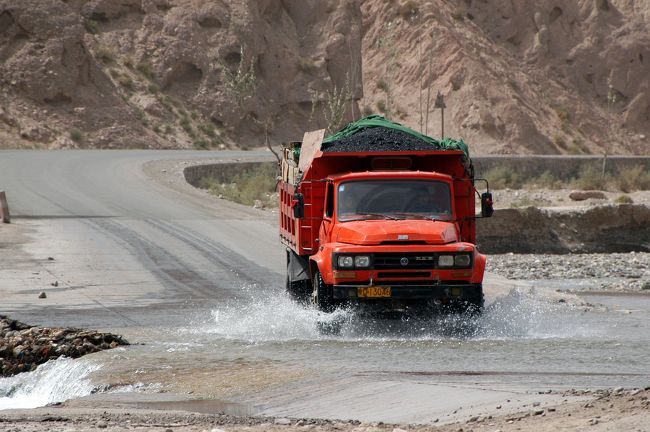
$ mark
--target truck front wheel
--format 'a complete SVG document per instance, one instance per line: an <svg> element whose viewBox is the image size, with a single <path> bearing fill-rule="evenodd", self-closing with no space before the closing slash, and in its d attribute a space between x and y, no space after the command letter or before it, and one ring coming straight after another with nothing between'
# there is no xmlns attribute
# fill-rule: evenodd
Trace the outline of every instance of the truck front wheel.
<svg viewBox="0 0 650 432"><path fill-rule="evenodd" d="M317 308L321 311L326 312L333 312L335 309L332 286L325 283L319 270L316 270L313 278L313 298Z"/></svg>

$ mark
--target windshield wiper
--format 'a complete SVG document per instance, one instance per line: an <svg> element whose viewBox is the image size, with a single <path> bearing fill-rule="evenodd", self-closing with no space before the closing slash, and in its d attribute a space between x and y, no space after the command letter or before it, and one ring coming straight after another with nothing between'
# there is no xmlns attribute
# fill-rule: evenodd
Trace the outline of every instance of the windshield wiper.
<svg viewBox="0 0 650 432"><path fill-rule="evenodd" d="M404 217L400 219L405 219L410 218L414 219L429 220L436 221L440 220L440 219L433 216L424 215L419 213L397 212L396 211L395 215L399 215Z"/></svg>
<svg viewBox="0 0 650 432"><path fill-rule="evenodd" d="M351 221L366 220L370 218L375 218L389 220L399 220L399 218L390 215L377 213L358 213L358 217L347 219L341 220L346 222Z"/></svg>

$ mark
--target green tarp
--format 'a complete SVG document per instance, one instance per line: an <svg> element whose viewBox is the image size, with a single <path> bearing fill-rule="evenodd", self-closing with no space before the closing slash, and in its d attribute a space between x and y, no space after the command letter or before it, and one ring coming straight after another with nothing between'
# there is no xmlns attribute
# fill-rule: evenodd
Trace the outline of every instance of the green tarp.
<svg viewBox="0 0 650 432"><path fill-rule="evenodd" d="M350 123L347 126L335 134L327 137L323 140L323 143L330 143L355 134L367 128L380 127L392 128L409 134L418 138L432 145L435 149L448 150L462 150L469 160L469 149L466 143L462 140L458 140L447 138L440 140L424 135L414 130L397 123L391 121L379 115L372 115Z"/></svg>

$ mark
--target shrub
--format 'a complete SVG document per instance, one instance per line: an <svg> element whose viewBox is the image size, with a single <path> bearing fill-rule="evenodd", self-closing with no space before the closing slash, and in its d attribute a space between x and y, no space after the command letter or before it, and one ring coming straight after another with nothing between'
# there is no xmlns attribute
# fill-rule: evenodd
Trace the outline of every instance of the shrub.
<svg viewBox="0 0 650 432"><path fill-rule="evenodd" d="M641 165L637 165L631 168L619 170L618 174L615 179L618 189L624 192L630 192L636 190L646 190L650 189L650 173Z"/></svg>
<svg viewBox="0 0 650 432"><path fill-rule="evenodd" d="M620 195L620 196L616 198L615 202L619 204L631 204L634 202L632 198L627 195Z"/></svg>
<svg viewBox="0 0 650 432"><path fill-rule="evenodd" d="M99 26L97 21L93 20L86 20L84 24L87 31L92 34L96 34L99 33Z"/></svg>
<svg viewBox="0 0 650 432"><path fill-rule="evenodd" d="M484 176L488 181L491 188L497 189L512 188L516 189L521 187L520 181L519 177L517 173L511 171L504 167L499 167L491 169Z"/></svg>
<svg viewBox="0 0 650 432"><path fill-rule="evenodd" d="M592 165L585 165L580 171L577 177L573 179L571 183L573 187L584 190L602 190L606 189L607 183L607 178L603 174L601 170Z"/></svg>
<svg viewBox="0 0 650 432"><path fill-rule="evenodd" d="M113 63L115 60L115 55L114 51L107 47L99 45L95 50L95 57L101 62L107 64Z"/></svg>
<svg viewBox="0 0 650 432"><path fill-rule="evenodd" d="M380 79L377 84L378 89L383 91L387 93L390 91L389 85L388 84L384 79Z"/></svg>
<svg viewBox="0 0 650 432"><path fill-rule="evenodd" d="M126 75L122 75L117 78L117 82L125 88L129 90L133 90L134 88L134 83L132 79L128 76Z"/></svg>
<svg viewBox="0 0 650 432"><path fill-rule="evenodd" d="M154 94L159 92L160 90L159 86L155 83L150 83L147 87L147 88L149 92Z"/></svg>
<svg viewBox="0 0 650 432"><path fill-rule="evenodd" d="M385 113L386 111L386 105L385 101L381 100L378 100L376 104L377 110L382 113Z"/></svg>
<svg viewBox="0 0 650 432"><path fill-rule="evenodd" d="M139 62L136 67L137 70L141 73L147 78L151 80L154 78L154 73L153 68L151 64L147 62Z"/></svg>
<svg viewBox="0 0 650 432"><path fill-rule="evenodd" d="M202 139L199 139L194 141L194 147L195 149L204 150L209 148L209 144L206 140Z"/></svg>
<svg viewBox="0 0 650 432"><path fill-rule="evenodd" d="M80 142L82 139L82 132L78 129L71 129L69 133L70 139L75 142Z"/></svg>
<svg viewBox="0 0 650 432"><path fill-rule="evenodd" d="M277 166L275 163L263 163L237 174L230 179L231 184L222 184L213 179L205 179L201 182L201 186L210 190L211 193L217 196L221 195L228 199L242 204L253 205L256 199L263 202L265 206L277 206L277 200L271 198L276 190Z"/></svg>
<svg viewBox="0 0 650 432"><path fill-rule="evenodd" d="M316 67L316 64L314 60L310 58L302 57L298 60L297 68L301 71L306 72L308 72L312 70Z"/></svg>

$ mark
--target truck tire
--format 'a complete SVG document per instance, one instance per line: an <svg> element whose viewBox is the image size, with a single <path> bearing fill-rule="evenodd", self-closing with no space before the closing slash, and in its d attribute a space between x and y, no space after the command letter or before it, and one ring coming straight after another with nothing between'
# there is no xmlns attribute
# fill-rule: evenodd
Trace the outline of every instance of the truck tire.
<svg viewBox="0 0 650 432"><path fill-rule="evenodd" d="M325 312L332 312L336 309L334 301L332 286L325 283L319 270L316 270L313 279L313 296L314 302L318 310Z"/></svg>
<svg viewBox="0 0 650 432"><path fill-rule="evenodd" d="M286 290L290 297L294 300L300 303L305 303L308 301L311 291L310 280L291 281L287 273L286 282Z"/></svg>
<svg viewBox="0 0 650 432"><path fill-rule="evenodd" d="M484 295L483 293L482 284L476 284L474 293L470 296L464 298L461 305L460 310L461 312L466 313L473 315L479 315L483 312L484 304Z"/></svg>

